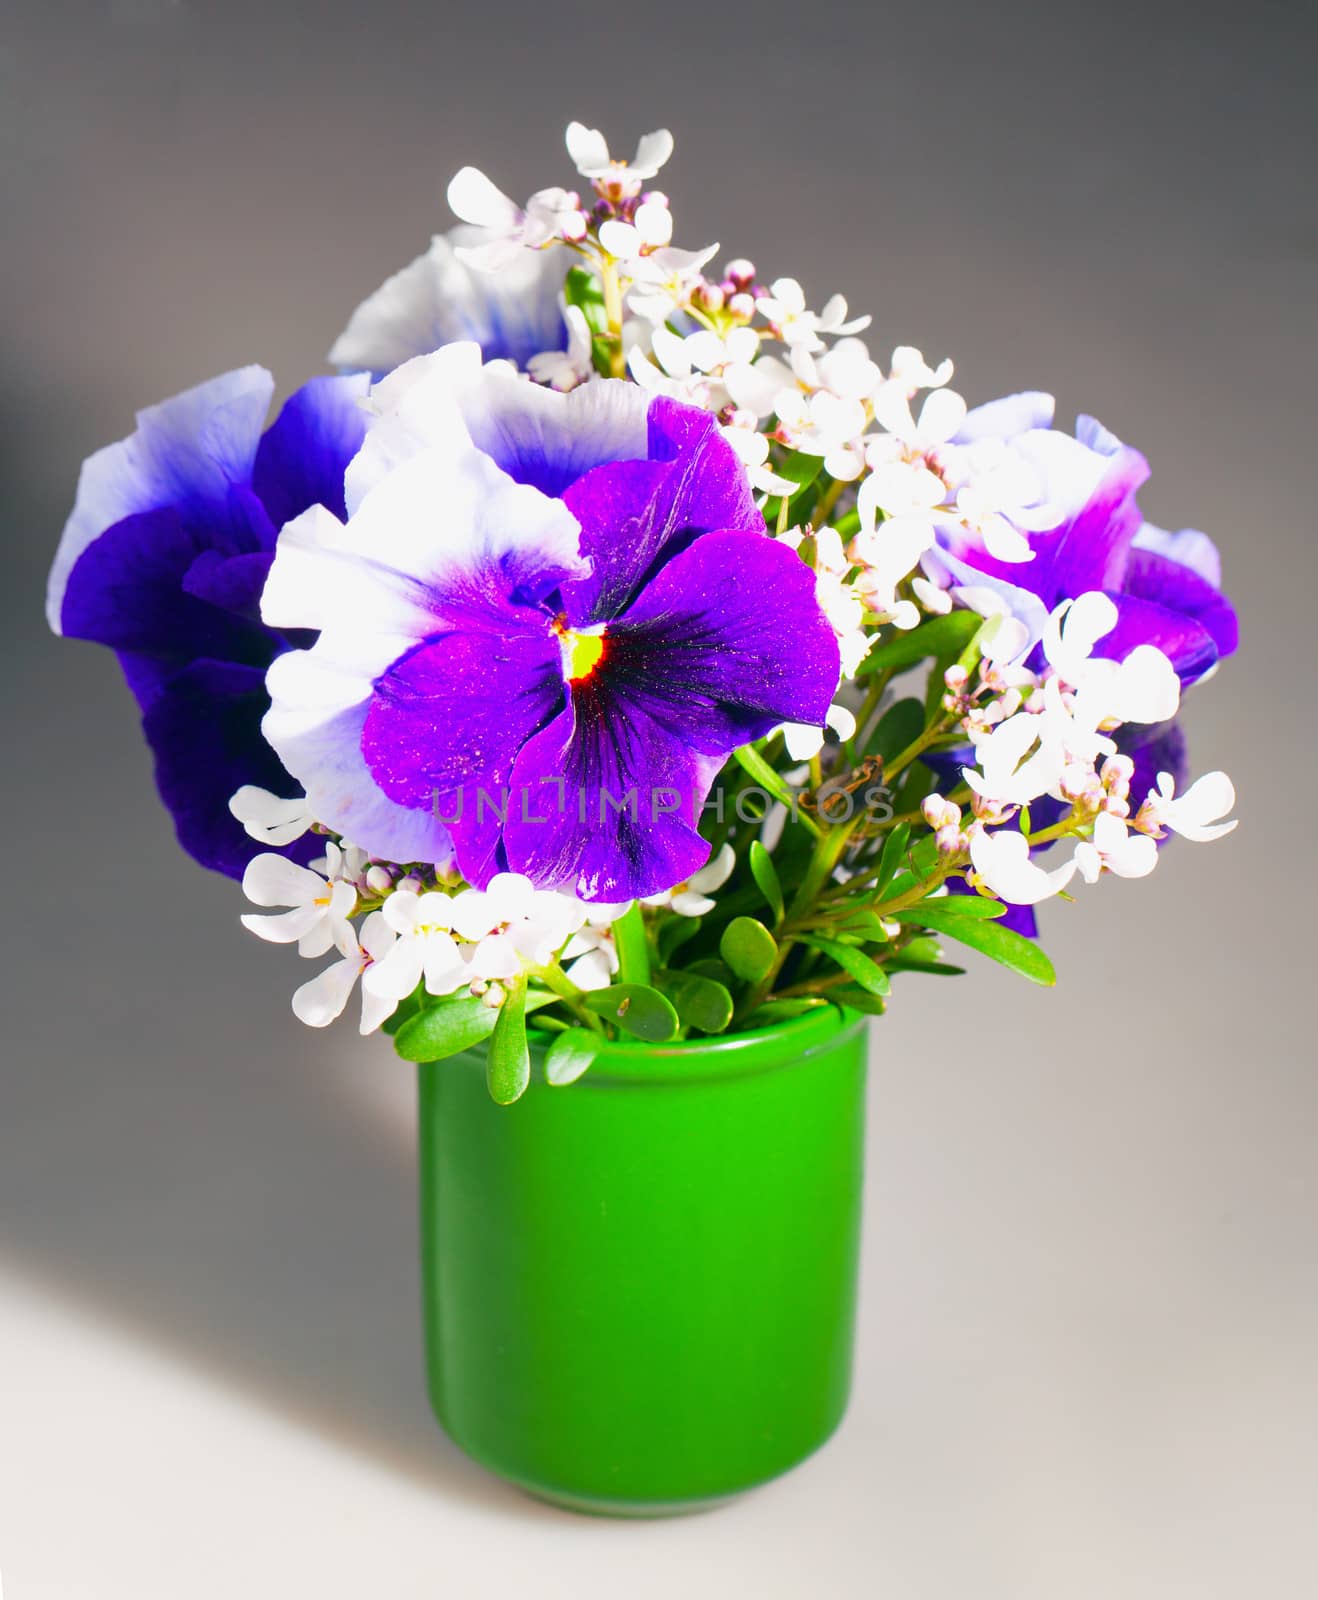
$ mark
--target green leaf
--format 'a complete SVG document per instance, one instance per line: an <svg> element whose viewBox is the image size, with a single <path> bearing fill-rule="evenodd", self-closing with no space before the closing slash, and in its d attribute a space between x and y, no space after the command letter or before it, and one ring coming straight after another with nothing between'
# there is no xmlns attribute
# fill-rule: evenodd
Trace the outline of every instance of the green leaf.
<svg viewBox="0 0 1318 1600"><path fill-rule="evenodd" d="M676 953L700 931L702 918L681 916L677 914L672 914L659 923L656 934L657 951L662 964L668 965Z"/></svg>
<svg viewBox="0 0 1318 1600"><path fill-rule="evenodd" d="M657 981L674 1006L681 1021L706 1033L715 1034L723 1032L731 1021L734 1007L731 993L722 983L689 970L667 971L657 974Z"/></svg>
<svg viewBox="0 0 1318 1600"><path fill-rule="evenodd" d="M398 1030L394 1040L396 1052L405 1060L422 1063L440 1060L472 1048L492 1034L500 1011L487 1006L480 997L463 995L433 1001L411 1018ZM536 991L526 995L525 1010L531 1012L555 1003L558 997L552 994Z"/></svg>
<svg viewBox="0 0 1318 1600"><path fill-rule="evenodd" d="M936 898L933 903L939 911L952 915L982 920L991 920L1004 916L1009 908L1002 901L977 894L950 894Z"/></svg>
<svg viewBox="0 0 1318 1600"><path fill-rule="evenodd" d="M658 990L646 985L619 983L602 990L592 991L584 995L583 1002L588 1009L614 1023L625 1032L648 1042L665 1042L676 1037L679 1030L679 1017L673 1006Z"/></svg>
<svg viewBox="0 0 1318 1600"><path fill-rule="evenodd" d="M801 996L768 1001L758 1008L747 1020L747 1027L768 1025L772 1022L788 1020L811 1010L816 1010L829 1003L823 996Z"/></svg>
<svg viewBox="0 0 1318 1600"><path fill-rule="evenodd" d="M794 804L794 797L783 779L754 747L748 744L737 748L733 752L733 758L754 781L762 789L788 807L790 818L801 823L818 838L822 832L813 818Z"/></svg>
<svg viewBox="0 0 1318 1600"><path fill-rule="evenodd" d="M1053 986L1057 975L1050 960L1036 943L1010 929L947 911L940 899L893 913L893 919L906 924L928 927L981 953L1041 986Z"/></svg>
<svg viewBox="0 0 1318 1600"><path fill-rule="evenodd" d="M853 979L861 989L872 995L885 996L890 992L890 983L886 972L860 950L833 940L811 935L803 937L802 942L824 954Z"/></svg>
<svg viewBox="0 0 1318 1600"><path fill-rule="evenodd" d="M585 1073L593 1062L603 1042L600 1035L580 1028L569 1028L555 1038L544 1059L545 1080L552 1086L559 1087L573 1083Z"/></svg>
<svg viewBox="0 0 1318 1600"><path fill-rule="evenodd" d="M893 828L884 843L880 857L878 874L874 886L875 897L880 899L903 864L911 832L910 823L902 822Z"/></svg>
<svg viewBox="0 0 1318 1600"><path fill-rule="evenodd" d="M681 970L712 979L727 988L734 980L734 976L727 964L717 957L704 957L692 962Z"/></svg>
<svg viewBox="0 0 1318 1600"><path fill-rule="evenodd" d="M886 943L890 939L882 918L867 908L861 908L847 916L839 926L839 931L855 938L864 943Z"/></svg>
<svg viewBox="0 0 1318 1600"><path fill-rule="evenodd" d="M595 273L582 266L573 266L568 273L564 288L564 297L567 304L581 308L592 334L601 335L607 333L608 323L601 280Z"/></svg>
<svg viewBox="0 0 1318 1600"><path fill-rule="evenodd" d="M513 1103L525 1092L530 1080L530 1058L526 1032L526 979L524 973L509 984L503 1004L498 1008L488 1050L486 1067L487 1085L492 1099L501 1106Z"/></svg>
<svg viewBox="0 0 1318 1600"><path fill-rule="evenodd" d="M913 743L925 730L925 710L921 701L912 697L895 702L885 713L878 724L874 739L874 749L885 761L890 760Z"/></svg>
<svg viewBox="0 0 1318 1600"><path fill-rule="evenodd" d="M760 840L754 838L749 847L748 856L751 872L755 882L773 912L775 928L782 922L785 912L784 894L771 855Z"/></svg>
<svg viewBox="0 0 1318 1600"><path fill-rule="evenodd" d="M974 611L961 610L928 620L906 633L898 633L891 639L871 650L856 673L857 678L881 670L899 671L929 657L959 654L976 634L983 619Z"/></svg>
<svg viewBox="0 0 1318 1600"><path fill-rule="evenodd" d="M939 961L909 960L899 957L892 960L888 965L888 970L893 973L902 972L910 972L943 976L958 976L966 974L965 968Z"/></svg>
<svg viewBox="0 0 1318 1600"><path fill-rule="evenodd" d="M742 916L733 919L723 931L719 947L722 958L738 977L749 983L760 982L772 969L778 957L778 948L773 936L764 924L753 918Z"/></svg>
<svg viewBox="0 0 1318 1600"><path fill-rule="evenodd" d="M426 1004L427 998L423 984L419 983L416 989L400 1003L392 1014L382 1023L382 1031L391 1037L397 1035L404 1025L417 1015Z"/></svg>
<svg viewBox="0 0 1318 1600"><path fill-rule="evenodd" d="M883 1015L886 1009L885 1003L882 997L852 986L840 986L831 992L838 1002L869 1015Z"/></svg>

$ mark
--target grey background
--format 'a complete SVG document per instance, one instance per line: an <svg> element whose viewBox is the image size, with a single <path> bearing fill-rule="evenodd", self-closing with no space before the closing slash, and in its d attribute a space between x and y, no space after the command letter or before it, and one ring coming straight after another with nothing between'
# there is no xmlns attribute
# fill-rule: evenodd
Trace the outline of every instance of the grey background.
<svg viewBox="0 0 1318 1600"><path fill-rule="evenodd" d="M108 654L45 636L40 592L83 455L130 430L133 410L229 367L259 359L290 389L315 370L351 307L446 223L444 183L471 160L517 197L570 173L559 140L569 116L602 126L619 147L666 123L678 144L665 178L684 245L712 242L876 314L871 343L952 355L970 401L1034 385L1095 414L1150 455L1149 516L1214 533L1242 616L1244 648L1187 710L1194 768L1232 771L1243 825L1221 846L1173 845L1151 881L1103 885L1045 918L1062 985L1044 995L994 970L947 985L910 981L875 1034L872 1160L856 1420L799 1479L847 1514L799 1528L798 1561L765 1566L765 1527L801 1515L792 1480L703 1527L578 1529L535 1566L541 1594L584 1593L587 1579L648 1594L638 1563L692 1557L686 1589L714 1595L736 1577L762 1592L986 1599L1297 1594L1318 1582L1312 1511L1318 1436L1318 1089L1312 1069L1313 662L1314 34L1299 5L812 4L748 8L127 0L98 5L11 3L0 34L3 589L5 932L0 1139L0 1268L246 1398L468 1513L481 1545L445 1549L446 1594L478 1594L561 1518L524 1502L457 1458L426 1417L419 1376L407 1077L382 1045L302 1030L286 1009L297 965L241 932L237 890L176 853L125 691ZM145 1529L130 1572L107 1572L105 1593L166 1594ZM176 1465L222 1484L248 1467L199 1436ZM307 1570L319 1595L345 1594L337 1523ZM24 1351L0 1349L0 1464L6 1411L24 1384ZM129 1516L142 1487L129 1472L99 1490ZM380 1552L381 1593L413 1592ZM0 1502L0 1551L24 1538Z"/></svg>

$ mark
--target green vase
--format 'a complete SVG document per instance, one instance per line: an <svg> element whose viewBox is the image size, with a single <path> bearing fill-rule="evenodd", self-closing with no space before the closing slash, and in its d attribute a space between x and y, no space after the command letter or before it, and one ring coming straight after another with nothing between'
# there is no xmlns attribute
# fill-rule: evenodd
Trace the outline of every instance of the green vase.
<svg viewBox="0 0 1318 1600"><path fill-rule="evenodd" d="M583 1512L652 1517L705 1508L785 1472L825 1443L844 1413L850 1383L862 1187L865 1019L827 1006L769 1029L665 1045L610 1043L575 1085L550 1087L536 1053L530 1087L519 1102L503 1108L489 1099L481 1051L419 1067L422 1273L429 1385L434 1408L448 1435L473 1459L534 1495Z"/></svg>

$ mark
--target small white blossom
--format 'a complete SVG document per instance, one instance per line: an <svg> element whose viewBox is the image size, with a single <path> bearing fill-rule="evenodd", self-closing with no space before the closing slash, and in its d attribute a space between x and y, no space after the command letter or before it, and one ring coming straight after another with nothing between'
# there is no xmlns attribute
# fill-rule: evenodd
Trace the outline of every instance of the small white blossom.
<svg viewBox="0 0 1318 1600"><path fill-rule="evenodd" d="M1034 905L1053 897L1065 888L1076 871L1076 861L1069 861L1054 870L1044 870L1031 861L1028 843L1024 836L1013 827L978 831L972 834L969 849L975 875L984 886L1010 905Z"/></svg>
<svg viewBox="0 0 1318 1600"><path fill-rule="evenodd" d="M486 230L485 243L457 247L456 255L468 265L491 273L508 265L524 248L539 249L562 237L564 230L579 213L578 197L560 188L548 188L535 192L521 209L482 172L471 166L461 168L448 185L447 198L452 211L463 220Z"/></svg>
<svg viewBox="0 0 1318 1600"><path fill-rule="evenodd" d="M1233 831L1238 824L1237 819L1221 821L1235 806L1235 789L1225 772L1215 771L1200 776L1181 797L1176 797L1174 776L1166 772L1159 772L1155 789L1150 791L1136 820L1137 827L1169 830L1193 842L1210 842Z"/></svg>
<svg viewBox="0 0 1318 1600"><path fill-rule="evenodd" d="M566 306L563 313L569 336L566 350L544 352L531 357L527 367L532 379L560 392L568 392L593 374L593 342L591 332L583 311L577 306Z"/></svg>
<svg viewBox="0 0 1318 1600"><path fill-rule="evenodd" d="M360 931L344 949L342 957L296 991L292 1000L292 1008L296 1016L308 1026L325 1027L341 1015L359 978L388 953L398 937L377 910L363 920ZM359 1031L364 1036L376 1031L396 1008L398 999L379 995L363 984Z"/></svg>
<svg viewBox="0 0 1318 1600"><path fill-rule="evenodd" d="M642 136L630 161L617 160L611 157L606 139L600 130L588 128L574 120L566 130L565 142L569 155L580 174L594 182L617 178L644 180L654 177L670 159L674 145L673 137L668 129L660 129Z"/></svg>
<svg viewBox="0 0 1318 1600"><path fill-rule="evenodd" d="M801 723L788 723L781 725L787 751L793 762L808 761L820 752L824 746L826 729L832 730L842 741L854 737L857 725L855 715L845 706L833 704L827 713L825 727Z"/></svg>
<svg viewBox="0 0 1318 1600"><path fill-rule="evenodd" d="M242 825L247 835L272 848L282 847L305 834L315 821L305 796L284 799L256 786L244 785L237 790L228 802L229 811Z"/></svg>
<svg viewBox="0 0 1318 1600"><path fill-rule="evenodd" d="M699 251L689 251L670 246L661 247L641 257L629 266L631 285L627 297L628 306L635 315L654 325L662 324L675 311L685 306L693 289L701 280L702 268L718 253L718 243Z"/></svg>
<svg viewBox="0 0 1318 1600"><path fill-rule="evenodd" d="M1055 741L1047 737L1049 730L1044 718L1021 711L1006 719L985 736L976 740L977 768L962 768L964 780L974 792L999 805L1025 805L1051 791L1059 782L1065 762L1064 754Z"/></svg>
<svg viewBox="0 0 1318 1600"><path fill-rule="evenodd" d="M1152 872L1157 863L1158 855L1157 845L1152 838L1129 832L1125 821L1104 810L1094 818L1092 841L1083 841L1076 846L1074 863L1087 883L1095 883L1104 870L1124 878L1140 878Z"/></svg>
<svg viewBox="0 0 1318 1600"><path fill-rule="evenodd" d="M474 949L462 952L474 977L485 979L508 979L516 977L527 966L545 966L585 922L586 906L574 897L536 889L528 878L518 873L496 873L484 890L466 889L452 900L452 928L462 939L472 942Z"/></svg>
<svg viewBox="0 0 1318 1600"><path fill-rule="evenodd" d="M715 902L710 896L728 880L736 864L735 853L730 844L724 844L716 856L689 879L660 894L646 898L643 903L650 906L667 907L679 915L687 917L700 917L714 909Z"/></svg>
<svg viewBox="0 0 1318 1600"><path fill-rule="evenodd" d="M860 332L869 326L872 319L867 315L850 322L846 321L847 305L841 295L833 295L818 314L806 308L804 292L798 280L785 277L772 282L769 295L757 301L757 309L774 327L783 341L789 345L802 344L810 351L822 350L824 345L821 333L839 337Z"/></svg>
<svg viewBox="0 0 1318 1600"><path fill-rule="evenodd" d="M401 1000L411 994L424 977L427 992L435 996L453 993L468 980L468 971L451 932L454 900L440 891L420 892L399 888L385 900L381 912L388 927L399 937L363 978L363 987L382 999Z"/></svg>
<svg viewBox="0 0 1318 1600"><path fill-rule="evenodd" d="M347 920L356 906L357 889L337 876L341 855L336 845L326 847L333 861L328 877L274 854L259 854L247 865L242 882L243 892L250 901L261 906L284 906L292 908L276 916L241 915L242 926L268 942L298 943L299 953L307 958L322 955L334 945L344 950L353 940Z"/></svg>

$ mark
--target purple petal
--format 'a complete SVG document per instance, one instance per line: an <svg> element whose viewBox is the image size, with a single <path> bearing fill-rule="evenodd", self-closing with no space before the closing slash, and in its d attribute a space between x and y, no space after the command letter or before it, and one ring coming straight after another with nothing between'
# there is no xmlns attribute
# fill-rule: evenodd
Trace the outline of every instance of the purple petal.
<svg viewBox="0 0 1318 1600"><path fill-rule="evenodd" d="M180 845L202 865L238 879L250 858L266 847L249 837L228 811L228 799L243 784L253 784L285 797L298 792L260 732L261 717L269 705L261 669L227 662L196 660L170 680L156 696L143 718L143 728L155 759L155 779L161 798L173 817ZM305 863L321 851L324 842L309 834L280 852Z"/></svg>
<svg viewBox="0 0 1318 1600"><path fill-rule="evenodd" d="M727 755L735 746L762 736L783 721L823 725L840 677L839 651L833 629L817 606L814 575L791 550L760 533L708 533L672 559L606 634L606 654L598 671L621 700L643 704L649 716L674 728L674 736L707 754Z"/></svg>
<svg viewBox="0 0 1318 1600"><path fill-rule="evenodd" d="M1222 587L1222 566L1220 554L1213 540L1207 534L1195 529L1185 529L1172 533L1146 522L1135 539L1135 548L1152 550L1192 570L1217 590Z"/></svg>
<svg viewBox="0 0 1318 1600"><path fill-rule="evenodd" d="M503 790L508 787L519 749L566 704L561 651L544 612L506 616L500 628L444 635L421 645L379 677L362 732L361 750L374 781L395 804L436 814L452 835L460 867L471 882L482 883L499 868L497 853Z"/></svg>
<svg viewBox="0 0 1318 1600"><path fill-rule="evenodd" d="M1126 593L1196 619L1211 635L1220 657L1233 654L1238 644L1238 620L1232 603L1211 583L1187 566L1165 555L1149 549L1136 548L1131 553L1125 584Z"/></svg>
<svg viewBox="0 0 1318 1600"><path fill-rule="evenodd" d="M629 699L624 708L600 673L572 685L571 706L523 747L511 775L511 792L515 798L503 835L508 868L524 873L540 886L571 892L586 900L617 901L658 893L691 876L708 859L709 845L696 831L701 809L724 758L701 755L678 738L669 720L657 721L645 706Z"/></svg>
<svg viewBox="0 0 1318 1600"><path fill-rule="evenodd" d="M1126 724L1116 736L1119 749L1133 760L1135 769L1130 782L1130 796L1132 811L1137 810L1156 783L1159 772L1168 772L1174 779L1177 793L1183 789L1189 778L1188 752L1185 736L1177 720L1154 725Z"/></svg>
<svg viewBox="0 0 1318 1600"><path fill-rule="evenodd" d="M289 398L259 444L252 472L252 487L265 506L275 531L313 504L321 504L341 519L345 519L344 476L348 463L360 448L365 432L366 416L360 404L370 382L364 374L346 377L322 377L311 380Z"/></svg>
<svg viewBox="0 0 1318 1600"><path fill-rule="evenodd" d="M277 647L277 637L257 622L244 620L183 591L184 578L207 551L199 534L184 523L172 508L124 518L87 548L71 570L62 601L62 630L69 636L92 640L138 656L149 655L169 671L200 655L265 668ZM144 705L142 695L158 685L159 674L147 672L137 679L129 672L130 683Z"/></svg>
<svg viewBox="0 0 1318 1600"><path fill-rule="evenodd" d="M126 517L172 505L191 507L202 519L225 521L231 486L248 482L273 388L273 377L261 367L248 367L216 378L139 413L135 434L94 454L82 465L75 508L65 527L49 577L46 612L53 631L60 632L65 587L70 573L90 544Z"/></svg>
<svg viewBox="0 0 1318 1600"><path fill-rule="evenodd" d="M1143 455L1124 445L1113 455L1088 503L1052 538L1047 551L1048 583L1047 603L1051 606L1066 598L1092 591L1121 589L1132 543L1143 521L1133 499L1137 490L1147 479L1150 471Z"/></svg>
<svg viewBox="0 0 1318 1600"><path fill-rule="evenodd" d="M1125 594L1110 594L1117 608L1118 620L1115 628L1096 643L1094 652L1098 657L1121 661L1141 644L1154 645L1167 655L1183 684L1188 685L1204 675L1218 661L1218 651L1212 635L1202 623L1191 617L1148 600Z"/></svg>
<svg viewBox="0 0 1318 1600"><path fill-rule="evenodd" d="M719 529L763 533L763 518L755 508L745 469L709 414L662 398L651 405L649 428L650 461L606 464L583 476L562 497L581 525L581 551L594 563L591 576L563 587L568 616L576 626L617 616L657 568L700 536Z"/></svg>

